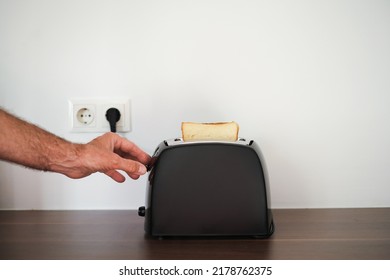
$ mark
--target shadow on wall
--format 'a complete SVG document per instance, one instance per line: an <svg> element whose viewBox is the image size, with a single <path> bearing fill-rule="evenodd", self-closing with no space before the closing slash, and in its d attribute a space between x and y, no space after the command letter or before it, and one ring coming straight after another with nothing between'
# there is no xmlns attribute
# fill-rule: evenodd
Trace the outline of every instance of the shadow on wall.
<svg viewBox="0 0 390 280"><path fill-rule="evenodd" d="M270 189L271 203L271 208L299 208L303 201L309 204L310 194L313 190L308 189L310 185L305 178L304 171L296 164L290 160L291 156L283 150L283 148L275 146L275 144L269 141L263 139L259 145L263 153L268 172Z"/></svg>

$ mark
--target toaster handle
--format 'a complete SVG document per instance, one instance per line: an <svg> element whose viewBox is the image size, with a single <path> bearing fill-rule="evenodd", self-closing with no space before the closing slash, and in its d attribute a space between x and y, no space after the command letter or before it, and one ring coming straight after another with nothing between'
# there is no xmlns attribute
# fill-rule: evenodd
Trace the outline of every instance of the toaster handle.
<svg viewBox="0 0 390 280"><path fill-rule="evenodd" d="M146 210L145 206L142 206L138 208L138 214L139 216L144 217L146 212Z"/></svg>

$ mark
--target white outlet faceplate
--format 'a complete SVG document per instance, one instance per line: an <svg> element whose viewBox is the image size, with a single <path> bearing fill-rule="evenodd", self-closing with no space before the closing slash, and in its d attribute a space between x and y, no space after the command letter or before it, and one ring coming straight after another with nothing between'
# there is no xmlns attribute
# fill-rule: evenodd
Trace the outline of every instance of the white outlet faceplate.
<svg viewBox="0 0 390 280"><path fill-rule="evenodd" d="M110 131L110 127L106 117L106 111L111 108L115 108L119 110L121 115L116 127L118 132L130 132L131 130L130 100L125 98L108 98L102 99L69 99L69 108L70 130L72 132L106 132Z"/></svg>

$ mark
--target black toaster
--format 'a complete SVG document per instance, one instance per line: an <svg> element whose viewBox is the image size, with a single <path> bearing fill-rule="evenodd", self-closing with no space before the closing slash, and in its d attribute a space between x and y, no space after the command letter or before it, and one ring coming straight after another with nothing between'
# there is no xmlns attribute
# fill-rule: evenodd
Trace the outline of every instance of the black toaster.
<svg viewBox="0 0 390 280"><path fill-rule="evenodd" d="M219 141L208 141L186 142L179 138L161 142L153 154L149 172L145 206L140 207L138 212L140 216L145 216L145 232L155 237L182 236L192 237L213 236L250 236L264 238L269 237L273 232L274 228L272 215L270 207L270 196L268 178L264 160L259 147L253 140L249 141L241 138L235 142Z"/></svg>

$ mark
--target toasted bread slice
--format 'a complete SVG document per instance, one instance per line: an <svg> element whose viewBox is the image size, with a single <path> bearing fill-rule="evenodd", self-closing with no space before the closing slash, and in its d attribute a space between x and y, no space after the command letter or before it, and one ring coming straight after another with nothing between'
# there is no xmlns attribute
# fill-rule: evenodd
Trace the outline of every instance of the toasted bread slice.
<svg viewBox="0 0 390 280"><path fill-rule="evenodd" d="M204 123L183 122L181 126L182 134L183 141L210 141L214 140L221 141L237 141L238 137L239 127L237 123L233 122Z"/></svg>

